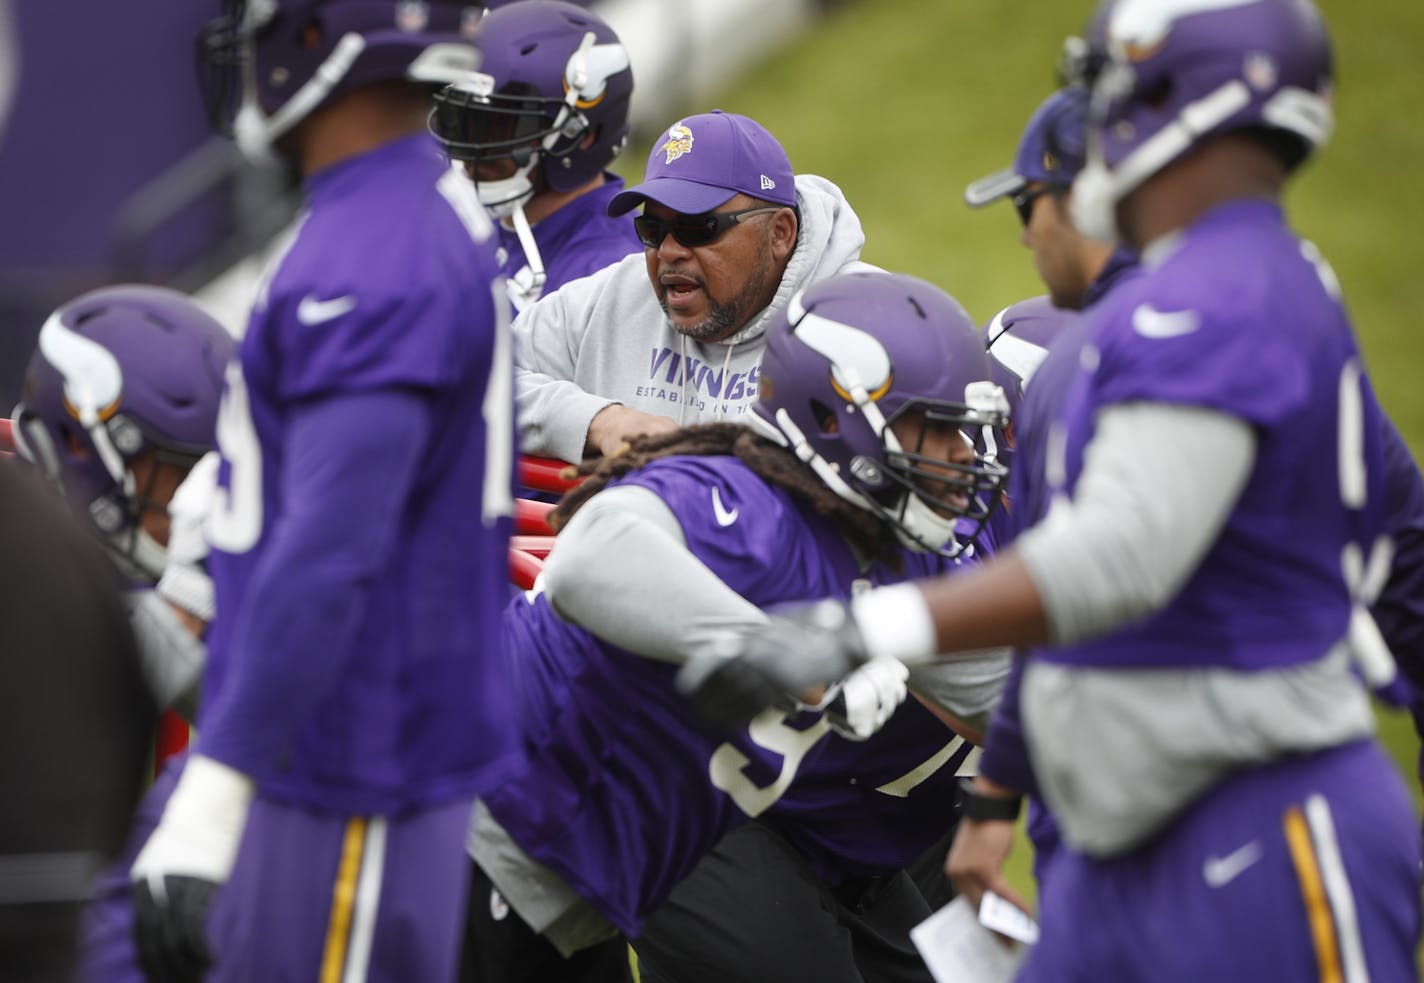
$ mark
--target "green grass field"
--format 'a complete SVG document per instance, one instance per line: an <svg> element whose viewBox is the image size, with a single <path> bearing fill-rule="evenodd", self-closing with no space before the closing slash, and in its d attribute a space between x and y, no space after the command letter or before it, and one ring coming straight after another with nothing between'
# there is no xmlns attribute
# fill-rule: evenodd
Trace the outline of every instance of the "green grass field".
<svg viewBox="0 0 1424 983"><path fill-rule="evenodd" d="M975 213L961 203L964 184L1010 162L1019 132L1029 113L1054 87L1052 69L1062 37L1080 27L1092 5L1062 0L848 0L794 45L760 66L734 88L687 112L719 108L753 115L780 137L798 171L824 174L843 187L867 231L866 260L933 280L957 296L980 322L1016 299L1041 292L1011 210L1003 205ZM1424 447L1424 332L1416 325L1424 305L1424 231L1424 183L1416 172L1424 157L1424 130L1415 107L1424 93L1424 9L1414 0L1384 0L1367 4L1322 0L1336 42L1338 126L1333 142L1303 171L1288 199L1297 228L1321 247L1342 280L1381 399L1417 452ZM626 176L640 176L647 145L632 148L619 167Z"/></svg>
<svg viewBox="0 0 1424 983"><path fill-rule="evenodd" d="M932 280L954 294L981 323L1007 304L1042 291L1008 205L970 212L960 197L965 184L1010 162L1023 122L1055 84L1052 71L1061 40L1084 24L1092 3L1045 0L849 0L792 46L707 104L685 107L688 113L720 108L752 115L781 139L797 171L822 174L840 184L867 229L865 260ZM1318 0L1333 33L1337 70L1337 128L1334 140L1299 176L1287 200L1296 227L1323 250L1343 284L1380 399L1419 456L1424 447L1424 273L1424 185L1417 171L1424 159L1424 130L1417 107L1424 89L1424 9L1417 0L1378 0L1368 4ZM1418 794L1413 765L1417 742L1407 717L1381 715L1381 733ZM630 149L619 170L634 181L641 175L647 144ZM1026 853L1021 849L1011 876L1030 890Z"/></svg>

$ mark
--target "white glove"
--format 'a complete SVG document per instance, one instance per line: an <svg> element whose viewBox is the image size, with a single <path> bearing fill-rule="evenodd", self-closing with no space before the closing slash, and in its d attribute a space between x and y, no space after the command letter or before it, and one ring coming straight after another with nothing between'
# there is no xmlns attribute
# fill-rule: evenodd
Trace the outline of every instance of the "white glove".
<svg viewBox="0 0 1424 983"><path fill-rule="evenodd" d="M193 754L184 764L183 771L157 826L136 858L131 871L131 880L153 881L166 875L183 875L218 883L224 883L230 875L253 797L254 783L246 774L200 754Z"/></svg>
<svg viewBox="0 0 1424 983"><path fill-rule="evenodd" d="M134 862L130 875L134 885L135 935L141 961L151 979L184 981L201 979L215 960L206 937L206 922L217 888L230 878L251 805L255 785L247 775L208 757L191 755L158 824Z"/></svg>
<svg viewBox="0 0 1424 983"><path fill-rule="evenodd" d="M204 566L209 551L204 527L215 500L219 462L218 453L210 452L199 460L176 490L169 504L170 532L164 571L156 586L159 595L204 622L212 621L215 611L213 584Z"/></svg>
<svg viewBox="0 0 1424 983"><path fill-rule="evenodd" d="M896 658L880 657L866 662L844 678L826 708L826 719L837 733L848 739L860 741L866 740L884 726L907 695L908 668Z"/></svg>

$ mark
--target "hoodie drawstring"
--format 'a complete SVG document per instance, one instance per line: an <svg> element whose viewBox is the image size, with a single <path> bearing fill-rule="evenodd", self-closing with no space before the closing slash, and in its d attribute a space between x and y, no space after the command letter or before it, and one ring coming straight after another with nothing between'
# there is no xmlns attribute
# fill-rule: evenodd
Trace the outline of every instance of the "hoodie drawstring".
<svg viewBox="0 0 1424 983"><path fill-rule="evenodd" d="M721 394L712 416L714 421L719 417L725 420L729 416L726 395L730 380L729 376L730 366L736 346L736 342L729 342L721 374L722 383ZM682 383L679 405L678 426L684 426L685 408L688 402L688 386L689 376L686 352L686 335L679 334Z"/></svg>
<svg viewBox="0 0 1424 983"><path fill-rule="evenodd" d="M686 350L686 335L679 332L680 348L679 354L682 380L681 391L681 396L679 403L678 423L679 427L684 425L685 408L687 403L687 386L688 378Z"/></svg>
<svg viewBox="0 0 1424 983"><path fill-rule="evenodd" d="M721 375L722 379L721 396L719 403L720 416L725 420L728 415L726 394L730 384L729 371L733 353L736 346L736 342L730 342L727 346L727 352Z"/></svg>

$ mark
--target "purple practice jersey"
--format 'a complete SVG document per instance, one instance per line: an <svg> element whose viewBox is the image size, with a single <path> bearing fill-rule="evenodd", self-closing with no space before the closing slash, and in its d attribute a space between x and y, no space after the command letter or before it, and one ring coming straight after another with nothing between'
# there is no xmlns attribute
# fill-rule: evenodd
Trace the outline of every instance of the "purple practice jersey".
<svg viewBox="0 0 1424 983"><path fill-rule="evenodd" d="M1008 487L1008 506L998 528L1007 541L1013 538L1046 516L1050 493L1045 477L1046 454L1052 425L1065 395L1079 369L1079 357L1094 328L1093 319L1083 315L1066 317L1025 389L1023 399L1014 423L1016 445Z"/></svg>
<svg viewBox="0 0 1424 983"><path fill-rule="evenodd" d="M605 171L603 185L569 201L553 213L532 226L532 233L545 269L546 280L537 296L525 297L519 289L529 283L530 273L524 249L516 232L500 222L498 258L502 271L508 279L517 312L540 297L549 295L566 283L589 275L643 249L635 233L631 214L615 218L607 215L606 209L610 199L624 189L623 179Z"/></svg>
<svg viewBox="0 0 1424 983"><path fill-rule="evenodd" d="M1110 405L1139 401L1198 406L1228 414L1252 425L1258 440L1253 470L1220 534L1188 580L1163 610L1104 637L1041 652L1050 661L1079 665L1166 667L1209 665L1252 671L1314 661L1345 636L1353 600L1341 563L1347 549L1368 558L1384 530L1380 411L1369 386L1333 274L1315 250L1287 229L1279 206L1261 200L1221 204L1189 228L1158 265L1116 288L1088 316L1095 324L1058 418L1064 434L1064 460L1047 462L1046 474L1064 476L1060 490L1072 494L1098 412Z"/></svg>
<svg viewBox="0 0 1424 983"><path fill-rule="evenodd" d="M1043 519L1048 510L1049 488L1045 473L1050 431L1078 371L1080 355L1095 329L1096 320L1087 316L1087 312L1112 290L1131 279L1139 269L1135 255L1121 247L1114 251L1087 291L1084 313L1065 317L1063 325L1053 336L1024 393L1014 424L1017 446L1009 479L1009 509L1004 521L996 524L1002 547L1024 530Z"/></svg>
<svg viewBox="0 0 1424 983"><path fill-rule="evenodd" d="M492 227L465 176L449 169L431 138L422 135L397 141L318 173L307 183L308 210L264 287L229 378L218 430L223 459L217 509L209 528L218 617L212 627L198 748L253 774L264 794L338 813L387 813L473 794L507 741L507 687L498 612L507 596L507 546L512 510L512 369L502 283L495 269ZM337 616L351 619L350 645L303 645L280 625L266 625L270 646L243 645L270 612L249 600L257 585L279 584L299 598L308 584L295 569L285 582L275 564L322 563L318 550L280 560L284 536L339 521L329 506L300 501L282 479L319 447L293 446L290 422L317 407L374 395L419 405L425 434L421 447L403 449L410 488L375 534L379 557ZM368 430L355 420L330 440L356 445ZM271 681L300 668L306 692ZM368 484L388 479L375 464L359 477Z"/></svg>
<svg viewBox="0 0 1424 983"><path fill-rule="evenodd" d="M912 699L866 743L843 740L816 712L765 711L745 732L728 737L703 731L674 682L678 666L625 652L557 618L542 594L516 599L505 613L526 762L518 774L481 795L493 815L527 853L553 870L621 930L636 937L644 920L724 833L752 816L762 816L795 841L822 875L883 874L899 868L941 836L951 821L957 773L973 750ZM621 480L654 491L677 516L690 550L727 584L758 606L825 596L848 597L858 579L876 586L943 572L949 561L910 553L900 575L877 566L864 575L849 547L826 520L809 512L733 457L674 457L662 459ZM658 611L649 617L677 618L676 611Z"/></svg>

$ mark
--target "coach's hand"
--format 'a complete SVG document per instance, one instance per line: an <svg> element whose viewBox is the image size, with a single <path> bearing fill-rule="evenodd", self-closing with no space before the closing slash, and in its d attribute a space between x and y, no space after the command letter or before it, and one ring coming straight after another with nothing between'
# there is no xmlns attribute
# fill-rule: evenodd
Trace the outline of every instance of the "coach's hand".
<svg viewBox="0 0 1424 983"><path fill-rule="evenodd" d="M866 660L865 648L844 601L831 599L781 608L764 624L724 635L705 652L691 658L678 675L678 687L691 698L702 717L713 726L728 730L742 727L765 708L788 703L788 697L801 697L845 676Z"/></svg>
<svg viewBox="0 0 1424 983"><path fill-rule="evenodd" d="M183 983L201 980L214 959L206 937L206 920L217 890L230 876L251 802L254 784L246 775L203 755L191 756L159 822L130 869L134 890L136 940L141 963L150 980L160 983Z"/></svg>
<svg viewBox="0 0 1424 983"><path fill-rule="evenodd" d="M964 896L976 912L985 892L992 891L1027 913L1032 910L1003 876L1004 865L1012 849L1015 835L1015 819L987 815L991 812L1017 813L1021 797L1013 790L979 776L972 780L974 797L979 799L978 809L966 802L957 831L945 862L945 872L958 895Z"/></svg>
<svg viewBox="0 0 1424 983"><path fill-rule="evenodd" d="M656 435L670 433L680 428L677 422L669 418L632 409L614 402L600 410L591 420L586 440L585 452L606 456L619 454L626 443L637 435Z"/></svg>

